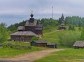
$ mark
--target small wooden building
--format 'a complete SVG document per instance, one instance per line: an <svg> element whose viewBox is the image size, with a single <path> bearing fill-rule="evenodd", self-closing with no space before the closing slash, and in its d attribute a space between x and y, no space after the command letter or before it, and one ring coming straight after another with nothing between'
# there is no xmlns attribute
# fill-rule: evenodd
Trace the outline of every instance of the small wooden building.
<svg viewBox="0 0 84 62"><path fill-rule="evenodd" d="M53 43L48 43L47 41L43 40L36 40L38 41L33 41L31 42L31 46L35 46L44 47L53 48L57 48L57 44Z"/></svg>
<svg viewBox="0 0 84 62"><path fill-rule="evenodd" d="M65 19L63 13L60 19L59 17L59 19L58 24L59 22L58 30L63 30L67 29L65 25Z"/></svg>
<svg viewBox="0 0 84 62"><path fill-rule="evenodd" d="M52 48L57 48L57 44L53 43L47 43L47 47Z"/></svg>
<svg viewBox="0 0 84 62"><path fill-rule="evenodd" d="M84 48L84 41L76 41L73 45L74 48Z"/></svg>
<svg viewBox="0 0 84 62"><path fill-rule="evenodd" d="M47 42L43 40L36 40L38 41L33 41L31 42L31 46L34 46L45 47L47 46Z"/></svg>
<svg viewBox="0 0 84 62"><path fill-rule="evenodd" d="M68 28L63 24L62 24L58 26L58 30L64 30Z"/></svg>

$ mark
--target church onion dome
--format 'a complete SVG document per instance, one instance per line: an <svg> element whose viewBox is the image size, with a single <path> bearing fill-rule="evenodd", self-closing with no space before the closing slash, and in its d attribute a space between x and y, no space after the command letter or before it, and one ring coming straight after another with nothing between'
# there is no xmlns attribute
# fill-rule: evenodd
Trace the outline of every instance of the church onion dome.
<svg viewBox="0 0 84 62"><path fill-rule="evenodd" d="M33 17L33 13L32 15L31 13L30 18L29 20L26 20L26 22L25 26L36 26L37 24L37 19L36 21Z"/></svg>
<svg viewBox="0 0 84 62"><path fill-rule="evenodd" d="M34 15L32 14L30 16L32 19Z"/></svg>
<svg viewBox="0 0 84 62"><path fill-rule="evenodd" d="M17 30L20 31L24 31L25 29L25 27L23 26L19 26Z"/></svg>
<svg viewBox="0 0 84 62"><path fill-rule="evenodd" d="M33 15L34 16L32 13L30 16L31 17L29 21L31 23L35 22L34 21Z"/></svg>

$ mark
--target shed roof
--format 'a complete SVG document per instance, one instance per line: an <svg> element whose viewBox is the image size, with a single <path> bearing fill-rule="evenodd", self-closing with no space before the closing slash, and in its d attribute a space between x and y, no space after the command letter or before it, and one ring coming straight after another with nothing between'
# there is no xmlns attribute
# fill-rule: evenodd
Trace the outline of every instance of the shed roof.
<svg viewBox="0 0 84 62"><path fill-rule="evenodd" d="M34 42L38 43L47 43L47 41L45 40L38 40Z"/></svg>
<svg viewBox="0 0 84 62"><path fill-rule="evenodd" d="M47 45L56 45L56 43L47 43Z"/></svg>
<svg viewBox="0 0 84 62"><path fill-rule="evenodd" d="M27 20L25 26L36 26L37 22L37 20L33 20L35 21L32 23L29 22L29 20Z"/></svg>
<svg viewBox="0 0 84 62"><path fill-rule="evenodd" d="M28 36L34 36L38 37L38 35L37 35L31 31L20 31L10 34L13 35L17 35Z"/></svg>
<svg viewBox="0 0 84 62"><path fill-rule="evenodd" d="M84 47L84 41L76 41L73 45L73 46Z"/></svg>
<svg viewBox="0 0 84 62"><path fill-rule="evenodd" d="M20 26L16 29L19 30L25 30L25 27L24 26Z"/></svg>

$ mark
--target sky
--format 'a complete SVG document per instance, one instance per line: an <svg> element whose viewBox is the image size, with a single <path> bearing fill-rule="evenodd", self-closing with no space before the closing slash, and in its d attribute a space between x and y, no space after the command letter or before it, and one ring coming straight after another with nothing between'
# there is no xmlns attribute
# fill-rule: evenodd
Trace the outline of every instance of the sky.
<svg viewBox="0 0 84 62"><path fill-rule="evenodd" d="M80 17L84 17L84 14L83 13L84 13L84 0L0 0L0 15L1 17L0 17L1 19L0 19L0 22L4 22L7 23L8 25L12 24L12 23L21 22L16 20L21 20L21 19L28 19L30 14L31 14L31 11L34 15L34 17L40 19L40 18L51 18L52 17L52 6L53 6L53 18L58 19L60 17L63 12L64 16L80 16ZM2 16L7 16L3 18L7 18L8 17L9 18L8 20L3 19ZM16 21L11 21L12 19ZM8 17L9 15L10 17ZM22 17L20 18L20 16ZM11 22L11 23L8 23ZM10 19L10 21L9 20ZM15 19L14 19L15 18Z"/></svg>

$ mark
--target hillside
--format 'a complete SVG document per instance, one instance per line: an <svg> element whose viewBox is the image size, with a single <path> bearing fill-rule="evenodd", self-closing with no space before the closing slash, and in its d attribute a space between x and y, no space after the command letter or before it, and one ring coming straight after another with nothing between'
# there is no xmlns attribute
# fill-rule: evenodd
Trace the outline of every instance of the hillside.
<svg viewBox="0 0 84 62"><path fill-rule="evenodd" d="M48 19L44 18L45 19L38 20L36 21L41 21L39 22L43 25L44 31L48 31L51 30L57 26L58 24L57 20L52 19ZM18 26L22 26L25 25L26 21L23 21L19 23L16 23L7 27L11 32L12 32L16 31Z"/></svg>
<svg viewBox="0 0 84 62"><path fill-rule="evenodd" d="M74 30L66 30L60 31L55 29L50 32L48 32L44 33L44 34L42 38L44 40L46 40L50 42L54 42L58 44L59 45L63 46L72 47L73 43L76 41L80 40L81 36L81 31L77 30L72 31Z"/></svg>
<svg viewBox="0 0 84 62"><path fill-rule="evenodd" d="M42 40L47 40L48 42L54 42L54 43L57 43L58 45L61 45L61 46L67 46L67 47L71 47L73 45L74 42L78 40L80 40L81 37L81 30L79 30L76 26L74 26L75 30L72 29L69 29L69 30L63 30L62 32L61 30L57 30L57 27L58 27L58 21L53 19L46 19L46 18L45 19L37 20L40 21L41 24L43 24L43 32L44 33L42 38ZM22 26L22 25L25 25L25 23L26 21L20 22L20 23L17 23L8 27L8 28L11 32L15 32L17 29L18 26ZM70 28L72 28L73 27L73 25L70 25ZM72 26L72 27L71 26Z"/></svg>

